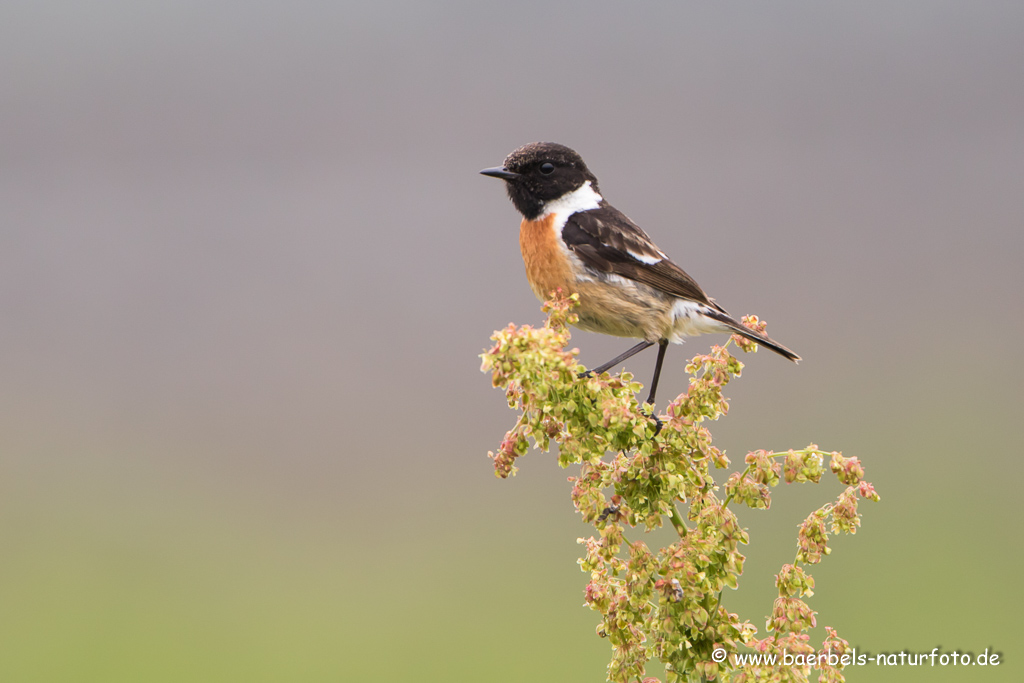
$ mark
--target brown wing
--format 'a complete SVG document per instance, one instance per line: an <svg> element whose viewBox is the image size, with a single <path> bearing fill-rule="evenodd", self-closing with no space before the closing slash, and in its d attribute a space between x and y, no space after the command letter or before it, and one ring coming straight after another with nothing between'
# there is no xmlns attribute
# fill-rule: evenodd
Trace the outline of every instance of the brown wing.
<svg viewBox="0 0 1024 683"><path fill-rule="evenodd" d="M665 293L718 308L691 277L666 257L642 230L620 211L608 205L591 210L575 213L568 220L562 231L562 236L569 249L581 259L586 266L600 273L615 274L650 286Z"/></svg>

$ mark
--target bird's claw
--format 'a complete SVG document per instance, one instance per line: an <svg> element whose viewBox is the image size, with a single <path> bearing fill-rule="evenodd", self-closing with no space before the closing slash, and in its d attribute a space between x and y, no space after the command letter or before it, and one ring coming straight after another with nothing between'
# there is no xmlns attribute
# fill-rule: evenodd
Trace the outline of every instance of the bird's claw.
<svg viewBox="0 0 1024 683"><path fill-rule="evenodd" d="M657 436L660 432L663 426L663 423L657 415L652 405L649 412L644 412L642 408L640 412L650 419L654 421L655 425L654 436Z"/></svg>

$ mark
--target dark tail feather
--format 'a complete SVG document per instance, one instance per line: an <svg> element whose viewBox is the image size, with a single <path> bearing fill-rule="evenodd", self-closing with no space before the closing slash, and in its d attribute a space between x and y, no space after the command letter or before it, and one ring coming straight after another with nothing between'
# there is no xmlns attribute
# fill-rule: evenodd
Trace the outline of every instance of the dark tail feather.
<svg viewBox="0 0 1024 683"><path fill-rule="evenodd" d="M766 336L753 331L723 312L714 311L709 313L709 316L724 324L738 334L756 343L764 346L797 364L802 358L789 349L770 338Z"/></svg>

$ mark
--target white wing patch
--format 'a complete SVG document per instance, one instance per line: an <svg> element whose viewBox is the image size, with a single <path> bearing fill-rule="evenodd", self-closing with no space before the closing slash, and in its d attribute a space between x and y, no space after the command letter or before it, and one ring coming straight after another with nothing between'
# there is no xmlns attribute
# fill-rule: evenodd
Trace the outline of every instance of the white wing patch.
<svg viewBox="0 0 1024 683"><path fill-rule="evenodd" d="M638 254L627 249L627 253L635 259L646 264L651 265L659 263L665 256L662 252L658 251L659 256L657 257L644 254Z"/></svg>

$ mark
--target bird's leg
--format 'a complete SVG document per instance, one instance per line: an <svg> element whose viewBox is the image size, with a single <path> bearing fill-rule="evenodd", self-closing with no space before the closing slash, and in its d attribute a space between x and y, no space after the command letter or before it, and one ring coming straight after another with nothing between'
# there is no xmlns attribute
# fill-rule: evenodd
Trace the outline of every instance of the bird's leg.
<svg viewBox="0 0 1024 683"><path fill-rule="evenodd" d="M593 369L579 374L580 378L602 373L621 362L654 345L654 342L644 340L613 359ZM647 402L653 406L656 391L668 343L668 340L660 340L659 345L659 350L653 379L651 383L651 389ZM650 417L655 421L655 436L663 426L661 421L654 412L653 408Z"/></svg>
<svg viewBox="0 0 1024 683"><path fill-rule="evenodd" d="M595 374L599 375L610 368L640 352L654 344L654 342L644 340L636 345L613 359L597 367L580 374L580 378Z"/></svg>
<svg viewBox="0 0 1024 683"><path fill-rule="evenodd" d="M667 350L668 340L663 339L659 343L659 348L653 378L650 387L650 392L646 402L653 405L655 400L655 396L665 355Z"/></svg>
<svg viewBox="0 0 1024 683"><path fill-rule="evenodd" d="M659 433L662 427L662 423L654 411L654 407L655 396L662 367L667 348L668 341L663 339L659 343L659 348L653 378L650 387L650 392L646 402L651 405L651 412L650 416L655 422L655 436Z"/></svg>

